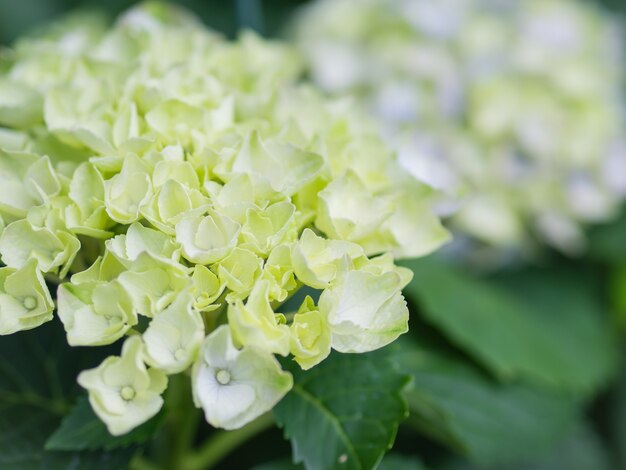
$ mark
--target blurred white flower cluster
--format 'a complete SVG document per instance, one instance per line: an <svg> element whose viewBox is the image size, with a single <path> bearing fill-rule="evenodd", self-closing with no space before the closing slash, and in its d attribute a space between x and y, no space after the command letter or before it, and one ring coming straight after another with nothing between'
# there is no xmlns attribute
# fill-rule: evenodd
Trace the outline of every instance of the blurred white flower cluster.
<svg viewBox="0 0 626 470"><path fill-rule="evenodd" d="M292 28L314 81L329 92L354 95L381 120L383 132L399 153L399 160L414 176L449 194L441 209L450 212L460 206L452 220L458 229L490 244L512 247L526 246L535 237L568 253L579 253L585 246L583 223L607 220L615 213L626 191L626 154L622 66L622 34L609 16L589 5L577 0L319 0L304 10Z"/></svg>
<svg viewBox="0 0 626 470"><path fill-rule="evenodd" d="M410 281L411 271L395 266L393 256L417 256L429 253L449 238L429 206L432 189L403 174L393 154L344 101L326 101L315 90L294 83L300 69L297 55L288 47L247 34L231 43L208 31L187 13L162 5L147 4L125 13L111 29L83 18L62 22L40 36L24 39L3 57L0 78L0 256L0 335L33 328L53 318L54 303L47 286L56 283L58 312L71 346L100 346L126 337L121 355L107 358L99 367L82 373L78 382L89 391L91 405L113 434L123 434L159 412L168 375L192 369L194 399L212 426L238 428L271 408L292 386L292 376L283 370L274 355L292 356L303 369L315 366L334 349L341 352L366 352L388 344L407 330L408 311L400 290ZM296 311L280 314L275 311L304 284L321 292L318 303L308 296Z"/></svg>

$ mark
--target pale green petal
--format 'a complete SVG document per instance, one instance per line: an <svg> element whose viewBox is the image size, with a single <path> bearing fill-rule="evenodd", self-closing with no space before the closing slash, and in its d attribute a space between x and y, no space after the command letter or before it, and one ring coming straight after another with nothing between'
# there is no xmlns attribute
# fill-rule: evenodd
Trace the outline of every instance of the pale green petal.
<svg viewBox="0 0 626 470"><path fill-rule="evenodd" d="M299 280L305 284L315 288L322 289L326 287L335 280L337 274L345 265L353 260L366 257L363 250L358 244L339 240L328 240L315 234L311 229L304 229L299 241L293 245L291 252L294 271Z"/></svg>
<svg viewBox="0 0 626 470"><path fill-rule="evenodd" d="M80 243L77 238L66 232L53 233L50 229L34 227L26 220L19 220L8 225L0 236L0 254L4 263L8 266L20 269L32 258L36 259L40 270L44 272L54 272L60 269L62 275L69 267L80 247Z"/></svg>
<svg viewBox="0 0 626 470"><path fill-rule="evenodd" d="M253 133L246 138L241 147L233 157L229 165L215 170L217 174L224 177L227 181L238 174L248 174L254 181L267 182L275 190L283 193L289 197L305 184L313 179L318 172L322 169L324 162L321 156L291 146L270 142L263 142L258 133Z"/></svg>
<svg viewBox="0 0 626 470"><path fill-rule="evenodd" d="M293 241L297 238L297 222L295 216L295 206L289 202L283 201L271 205L264 209L260 209L252 208L247 210L245 221L241 230L241 236L242 240L241 247L246 248L258 254L266 256L275 247L281 243Z"/></svg>
<svg viewBox="0 0 626 470"><path fill-rule="evenodd" d="M371 192L354 173L348 172L342 177L331 182L324 190L319 193L319 201L318 214L314 224L329 237L358 242L379 229L383 222L393 214L393 205L389 200L379 197L373 196Z"/></svg>
<svg viewBox="0 0 626 470"><path fill-rule="evenodd" d="M176 225L176 239L182 248L183 255L187 260L199 264L211 264L223 260L236 246L240 228L239 224L229 218L212 211L209 215L185 218Z"/></svg>
<svg viewBox="0 0 626 470"><path fill-rule="evenodd" d="M188 368L196 359L204 337L204 325L201 316L192 306L193 300L190 294L181 294L168 307L153 318L143 335L143 339L146 346L146 361L152 366L171 374L180 372Z"/></svg>
<svg viewBox="0 0 626 470"><path fill-rule="evenodd" d="M291 335L290 340L290 351L293 356L295 361L305 370L309 369L316 365L326 358L331 353L331 331L326 316L317 309L311 297L307 296L294 318L290 328Z"/></svg>
<svg viewBox="0 0 626 470"><path fill-rule="evenodd" d="M236 344L246 346L253 346L258 349L286 356L289 351L289 327L284 324L284 316L275 314L270 304L269 297L269 291L270 285L268 281L258 280L245 304L240 299L228 307L228 319L233 338Z"/></svg>
<svg viewBox="0 0 626 470"><path fill-rule="evenodd" d="M112 281L108 283L88 283L73 285L68 283L60 285L57 291L58 314L65 327L69 344L74 346L85 345L92 346L110 344L122 337L131 327L137 323L137 315L131 298L118 281Z"/></svg>
<svg viewBox="0 0 626 470"><path fill-rule="evenodd" d="M341 280L323 292L320 298L319 305L320 312L327 316L332 334L332 347L341 352L366 352L383 347L408 330L408 309L400 291L403 279L395 272L391 271L378 275L365 271L348 271L343 275Z"/></svg>
<svg viewBox="0 0 626 470"><path fill-rule="evenodd" d="M18 128L23 128L37 123L41 121L43 116L43 101L41 95L34 89L25 84L5 79L0 79L0 125Z"/></svg>
<svg viewBox="0 0 626 470"><path fill-rule="evenodd" d="M105 204L107 212L111 218L117 222L125 224L129 224L138 220L141 208L148 203L152 194L152 185L149 174L149 170L144 162L137 157L132 155L125 157L122 171L114 176L109 180L105 181Z"/></svg>
<svg viewBox="0 0 626 470"><path fill-rule="evenodd" d="M269 282L269 298L273 301L284 302L290 294L294 292L299 286L295 278L291 255L291 246L286 244L282 244L273 249L267 259L263 268L261 279Z"/></svg>
<svg viewBox="0 0 626 470"><path fill-rule="evenodd" d="M107 249L127 267L131 268L139 261L141 254L146 254L158 261L176 266L180 257L180 250L177 244L168 236L159 231L148 228L138 223L131 224L126 233L107 240L106 245Z"/></svg>
<svg viewBox="0 0 626 470"><path fill-rule="evenodd" d="M227 296L227 300L234 299L243 299L251 292L257 280L261 275L263 261L251 251L239 248L235 248L230 254L211 269L216 270L220 281L232 292Z"/></svg>
<svg viewBox="0 0 626 470"><path fill-rule="evenodd" d="M222 305L215 303L222 293L225 287L220 281L216 275L206 267L201 265L196 265L191 278L192 282L191 292L194 297L194 307L200 311L213 311Z"/></svg>
<svg viewBox="0 0 626 470"><path fill-rule="evenodd" d="M34 328L52 319L54 304L42 275L37 266L36 260L31 259L19 270L8 267L0 267L0 335L5 335L20 331Z"/></svg>

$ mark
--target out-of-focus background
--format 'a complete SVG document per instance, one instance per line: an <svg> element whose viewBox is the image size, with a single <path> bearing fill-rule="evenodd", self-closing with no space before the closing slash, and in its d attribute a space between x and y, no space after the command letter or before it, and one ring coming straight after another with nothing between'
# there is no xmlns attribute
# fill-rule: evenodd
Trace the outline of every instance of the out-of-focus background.
<svg viewBox="0 0 626 470"><path fill-rule="evenodd" d="M178 0L170 3L177 3L186 7L202 18L207 25L232 37L241 26L254 29L264 35L273 36L280 32L281 28L289 16L305 0ZM75 11L76 9L101 11L112 17L139 2L130 0L0 0L0 44L10 44L14 39L35 28L69 11Z"/></svg>
<svg viewBox="0 0 626 470"><path fill-rule="evenodd" d="M308 1L306 0L177 0L171 2L183 5L199 15L207 25L232 37L240 27L249 27L267 36L274 36L280 33L284 24L295 9ZM78 9L101 11L112 17L138 2L129 0L0 0L0 44L10 44L14 39L64 13ZM601 3L615 11L626 12L626 2L622 0L587 0L592 3Z"/></svg>

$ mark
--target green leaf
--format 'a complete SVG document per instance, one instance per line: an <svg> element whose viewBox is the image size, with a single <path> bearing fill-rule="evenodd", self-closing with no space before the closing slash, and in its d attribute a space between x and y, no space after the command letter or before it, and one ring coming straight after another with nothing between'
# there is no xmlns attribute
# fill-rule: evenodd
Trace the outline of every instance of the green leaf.
<svg viewBox="0 0 626 470"><path fill-rule="evenodd" d="M547 450L566 435L578 416L578 407L575 401L563 394L544 389L538 389L521 383L499 384L480 370L449 353L437 351L433 348L427 348L412 338L405 338L394 345L393 361L398 371L410 373L413 378L412 384L406 393L411 413L409 422L426 434L480 463L509 462Z"/></svg>
<svg viewBox="0 0 626 470"><path fill-rule="evenodd" d="M107 353L107 348L96 352L91 350L87 352L69 348L66 344L64 332L58 321L53 321L34 330L0 337L0 469L36 470L112 470L124 468L136 449L130 448L112 452L54 452L45 450L44 445L49 436L58 427L63 415L70 409L70 404L81 391L76 383L76 376L82 368L92 367L102 359L101 355Z"/></svg>
<svg viewBox="0 0 626 470"><path fill-rule="evenodd" d="M621 376L616 387L613 391L611 398L609 423L611 432L611 443L616 455L618 463L618 468L622 469L626 469L626 367L623 367Z"/></svg>
<svg viewBox="0 0 626 470"><path fill-rule="evenodd" d="M509 276L510 283L502 279L482 279L430 258L407 264L415 271L414 279L404 292L408 298L419 305L426 320L444 333L446 337L503 380L523 378L542 384L583 393L590 393L606 381L614 369L616 360L615 343L602 308L596 299L596 294L583 277L577 279L571 269L565 272L533 270Z"/></svg>
<svg viewBox="0 0 626 470"><path fill-rule="evenodd" d="M623 242L626 237L626 207L624 207L617 218L609 223L595 225L589 230L588 237L588 256L599 261L610 264L626 262L626 244Z"/></svg>
<svg viewBox="0 0 626 470"><path fill-rule="evenodd" d="M596 432L587 425L579 423L570 434L549 452L539 456L527 456L519 463L507 465L483 466L461 462L454 462L446 466L444 470L553 470L557 469L578 470L611 470L619 467L614 466L606 449Z"/></svg>
<svg viewBox="0 0 626 470"><path fill-rule="evenodd" d="M375 468L394 441L398 425L407 415L406 403L401 393L408 381L408 377L393 370L384 350L373 353L355 355L334 353L324 362L308 372L300 371L297 365L288 365L294 375L294 388L274 409L277 422L285 430L285 436L291 440L295 461L304 463L308 470L339 468L345 470L358 470Z"/></svg>
<svg viewBox="0 0 626 470"><path fill-rule="evenodd" d="M411 457L398 454L388 454L383 460L381 464L378 468L378 470L427 470L427 467L418 459L414 457Z"/></svg>
<svg viewBox="0 0 626 470"><path fill-rule="evenodd" d="M492 281L505 289L507 293L522 304L529 319L539 326L553 344L554 361L553 366L554 380L577 391L592 392L605 385L615 376L619 358L616 336L611 323L608 308L604 305L605 287L600 281L601 277L599 273L580 266L562 263L559 267L538 268L529 268L502 274Z"/></svg>
<svg viewBox="0 0 626 470"><path fill-rule="evenodd" d="M120 447L126 447L132 444L143 443L152 437L156 431L160 423L161 414L158 415L125 435L119 436L113 436L107 431L106 427L93 411L86 397L81 397L69 413L63 420L59 428L50 436L45 446L47 450L93 450L102 449L109 450Z"/></svg>
<svg viewBox="0 0 626 470"><path fill-rule="evenodd" d="M300 464L296 464L292 463L290 459L281 459L277 460L268 462L258 465L256 465L250 470L304 470L304 467Z"/></svg>

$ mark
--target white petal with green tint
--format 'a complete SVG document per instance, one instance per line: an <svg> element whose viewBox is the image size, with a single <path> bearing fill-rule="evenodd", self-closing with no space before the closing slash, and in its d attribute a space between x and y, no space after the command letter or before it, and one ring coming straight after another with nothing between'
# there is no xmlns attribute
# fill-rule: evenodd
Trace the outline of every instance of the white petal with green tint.
<svg viewBox="0 0 626 470"><path fill-rule="evenodd" d="M126 340L123 347L121 356L111 356L106 359L96 368L83 371L78 378L79 384L89 392L89 400L94 411L106 425L109 432L115 436L124 434L151 418L161 409L163 402L161 395L167 385L167 376L161 371L157 369L147 369L143 361L143 346L138 336L133 336Z"/></svg>
<svg viewBox="0 0 626 470"><path fill-rule="evenodd" d="M18 331L32 329L52 319L53 315L54 304L42 275L37 266L36 259L31 259L19 270L8 267L0 267L0 335L12 334Z"/></svg>
<svg viewBox="0 0 626 470"><path fill-rule="evenodd" d="M401 294L402 278L398 273L392 271L379 274L363 271L347 271L337 283L323 292L319 301L319 309L328 319L332 334L332 347L341 352L366 352L380 348L390 343L408 330L408 322L409 312L405 301Z"/></svg>
<svg viewBox="0 0 626 470"><path fill-rule="evenodd" d="M183 293L178 296L174 302L153 318L143 336L143 340L146 346L146 360L151 366L156 367L170 374L181 372L186 369L195 361L204 337L204 326L202 318L192 305L193 299L189 293Z"/></svg>
<svg viewBox="0 0 626 470"><path fill-rule="evenodd" d="M268 411L291 389L293 382L292 375L282 369L272 354L249 347L238 349L234 346L228 326L223 325L208 336L203 345L200 358L193 368L193 391L195 404L204 410L205 418L212 426L227 429L238 429Z"/></svg>
<svg viewBox="0 0 626 470"><path fill-rule="evenodd" d="M68 343L73 346L93 346L111 344L123 336L131 327L137 323L137 315L131 298L118 281L112 281L108 283L88 283L76 285L69 283L62 284L57 291L58 313L67 333Z"/></svg>
<svg viewBox="0 0 626 470"><path fill-rule="evenodd" d="M176 225L176 240L182 246L183 255L187 260L199 264L212 264L225 258L237 244L240 228L239 224L229 218L212 211L209 215L185 218Z"/></svg>

